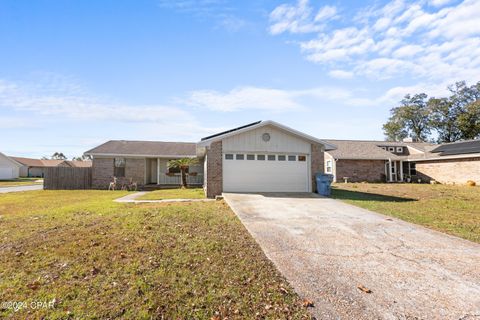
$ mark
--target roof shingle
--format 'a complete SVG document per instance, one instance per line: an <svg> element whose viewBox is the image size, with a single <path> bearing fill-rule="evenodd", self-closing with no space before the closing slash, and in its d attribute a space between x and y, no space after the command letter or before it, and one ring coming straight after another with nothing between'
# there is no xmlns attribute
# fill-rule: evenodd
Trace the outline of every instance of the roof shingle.
<svg viewBox="0 0 480 320"><path fill-rule="evenodd" d="M131 155L154 156L158 157L161 156L184 157L192 157L196 156L196 143L184 142L174 142L152 141L137 141L115 140L111 140L84 153L86 154L93 155L105 154L112 155Z"/></svg>

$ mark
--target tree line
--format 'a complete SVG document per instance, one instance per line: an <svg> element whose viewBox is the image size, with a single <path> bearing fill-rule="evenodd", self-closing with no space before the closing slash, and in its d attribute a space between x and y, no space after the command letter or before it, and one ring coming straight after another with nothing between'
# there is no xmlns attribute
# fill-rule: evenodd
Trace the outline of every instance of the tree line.
<svg viewBox="0 0 480 320"><path fill-rule="evenodd" d="M47 156L42 157L42 160L50 160L48 159L55 160L67 160L68 158L61 152L55 152L55 153L50 156L51 157L45 157ZM92 160L92 157L89 155L83 155L79 157L72 157L72 160L75 161L85 161Z"/></svg>
<svg viewBox="0 0 480 320"><path fill-rule="evenodd" d="M469 87L464 80L455 84L448 87L450 94L449 96L440 98L432 97L429 98L425 93L421 93L413 95L407 94L400 103L400 105L390 110L391 115L387 122L383 125L383 130L387 140L400 141L405 138L410 137L419 141L435 141L439 143L456 142L454 141L476 139L480 137L480 81Z"/></svg>

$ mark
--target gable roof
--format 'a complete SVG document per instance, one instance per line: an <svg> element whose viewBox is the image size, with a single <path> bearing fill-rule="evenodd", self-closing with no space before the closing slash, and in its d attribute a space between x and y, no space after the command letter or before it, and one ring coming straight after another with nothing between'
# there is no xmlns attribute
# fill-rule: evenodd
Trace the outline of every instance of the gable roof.
<svg viewBox="0 0 480 320"><path fill-rule="evenodd" d="M196 157L196 144L188 142L174 142L152 141L138 141L116 140L111 140L84 153L87 155L98 155L121 156L141 156L164 157Z"/></svg>
<svg viewBox="0 0 480 320"><path fill-rule="evenodd" d="M271 120L267 120L265 121L259 121L219 133L201 139L201 141L197 144L202 147L206 146L215 141L223 140L225 138L235 135L262 127L270 125L296 136L306 140L324 145L326 150L330 150L335 148L335 146L323 140L314 137L291 128Z"/></svg>
<svg viewBox="0 0 480 320"><path fill-rule="evenodd" d="M10 157L9 157L4 154L0 152L0 156L1 158L5 158L8 161L14 165L18 167L22 167L22 164L17 161L14 159Z"/></svg>
<svg viewBox="0 0 480 320"><path fill-rule="evenodd" d="M67 163L68 166L68 162L65 160L61 160L41 159L37 159L21 157L9 157L11 158L22 165L32 167L55 167L61 165L59 164Z"/></svg>
<svg viewBox="0 0 480 320"><path fill-rule="evenodd" d="M419 151L424 152L432 144L421 142L401 142L357 140L341 140L327 139L326 141L336 146L337 148L328 152L333 158L338 159L367 160L399 160L406 159L411 156L403 155L397 155L382 149L381 146L391 146L395 147L400 146L413 148Z"/></svg>

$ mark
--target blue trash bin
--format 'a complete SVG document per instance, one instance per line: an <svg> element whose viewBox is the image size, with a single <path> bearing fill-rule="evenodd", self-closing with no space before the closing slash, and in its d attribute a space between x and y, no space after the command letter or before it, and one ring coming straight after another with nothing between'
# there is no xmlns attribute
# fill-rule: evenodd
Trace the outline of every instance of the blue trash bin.
<svg viewBox="0 0 480 320"><path fill-rule="evenodd" d="M331 184L333 181L333 175L331 174L323 174L317 173L316 176L317 193L323 196L330 196L331 194Z"/></svg>

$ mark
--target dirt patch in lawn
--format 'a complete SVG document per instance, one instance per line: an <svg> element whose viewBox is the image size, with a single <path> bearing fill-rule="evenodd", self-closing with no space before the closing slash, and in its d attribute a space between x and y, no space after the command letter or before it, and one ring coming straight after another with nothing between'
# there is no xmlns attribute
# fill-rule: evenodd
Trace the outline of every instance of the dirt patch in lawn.
<svg viewBox="0 0 480 320"><path fill-rule="evenodd" d="M415 184L381 184L359 183L349 183L347 184L335 184L332 193L332 197L374 211L395 217L476 242L480 243L480 187Z"/></svg>
<svg viewBox="0 0 480 320"><path fill-rule="evenodd" d="M117 318L134 319L203 319L268 318L293 319L310 318L309 314L293 290L265 256L256 243L224 202L161 204L121 204L111 201L127 192L83 191L33 191L26 193L0 195L0 303L0 317L64 319ZM14 311L4 303L24 301L27 307ZM31 302L47 302L43 307L32 309Z"/></svg>

